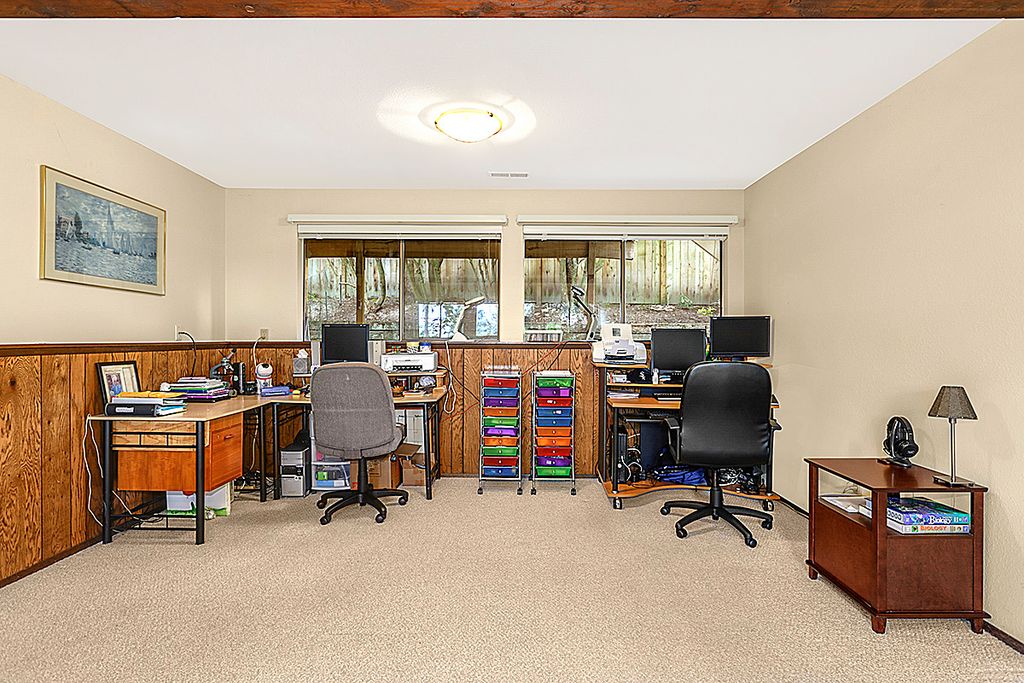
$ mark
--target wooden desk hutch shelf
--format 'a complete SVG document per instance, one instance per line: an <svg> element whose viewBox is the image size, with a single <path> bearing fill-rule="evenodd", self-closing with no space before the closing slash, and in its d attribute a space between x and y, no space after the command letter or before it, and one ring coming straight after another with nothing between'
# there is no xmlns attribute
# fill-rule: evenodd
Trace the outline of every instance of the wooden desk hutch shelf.
<svg viewBox="0 0 1024 683"><path fill-rule="evenodd" d="M885 633L887 618L956 618L969 620L973 632L982 633L984 619L990 617L983 609L983 567L984 495L988 488L978 485L954 489L933 482L934 471L917 465L906 469L883 464L872 458L806 459L809 466L809 506L808 575L813 580L822 575L864 606L871 616L872 629L878 633ZM885 514L877 514L887 508L888 494L956 493L970 495L971 531L959 534L901 534L888 527ZM855 513L849 513L822 501L819 495L819 475L825 471L870 491L874 513L871 518Z"/></svg>

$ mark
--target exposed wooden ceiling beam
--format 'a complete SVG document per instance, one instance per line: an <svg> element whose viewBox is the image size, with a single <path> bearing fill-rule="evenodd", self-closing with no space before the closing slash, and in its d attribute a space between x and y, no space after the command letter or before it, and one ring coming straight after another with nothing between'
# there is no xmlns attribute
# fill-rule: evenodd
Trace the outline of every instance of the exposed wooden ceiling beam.
<svg viewBox="0 0 1024 683"><path fill-rule="evenodd" d="M1024 18L1024 0L728 0L344 0L333 2L322 0L123 0L0 0L0 18L200 18L262 18L307 17L331 18L464 17L507 18L512 17L555 18L573 17L594 18L658 18L662 17L695 18Z"/></svg>

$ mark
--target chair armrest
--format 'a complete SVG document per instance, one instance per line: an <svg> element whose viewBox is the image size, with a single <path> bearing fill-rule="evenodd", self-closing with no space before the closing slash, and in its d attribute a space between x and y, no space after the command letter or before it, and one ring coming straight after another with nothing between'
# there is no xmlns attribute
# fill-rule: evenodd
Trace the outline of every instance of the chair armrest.
<svg viewBox="0 0 1024 683"><path fill-rule="evenodd" d="M680 428L680 423L678 418L672 417L666 417L661 419L670 431L675 431L677 432Z"/></svg>
<svg viewBox="0 0 1024 683"><path fill-rule="evenodd" d="M668 431L667 447L674 460L678 458L678 446L681 426L678 418L674 417L665 417L661 419Z"/></svg>
<svg viewBox="0 0 1024 683"><path fill-rule="evenodd" d="M783 426L773 418L769 420L771 431L781 431Z"/></svg>

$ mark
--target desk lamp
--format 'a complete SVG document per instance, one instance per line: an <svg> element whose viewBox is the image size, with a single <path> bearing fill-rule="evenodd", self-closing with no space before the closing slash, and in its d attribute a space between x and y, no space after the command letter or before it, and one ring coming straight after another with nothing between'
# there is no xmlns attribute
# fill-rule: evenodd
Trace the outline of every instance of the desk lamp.
<svg viewBox="0 0 1024 683"><path fill-rule="evenodd" d="M950 453L951 463L949 476L934 476L934 482L952 487L970 486L973 482L957 477L955 471L955 426L958 419L976 420L977 416L964 388L960 386L942 386L928 414L929 416L948 418L950 426Z"/></svg>

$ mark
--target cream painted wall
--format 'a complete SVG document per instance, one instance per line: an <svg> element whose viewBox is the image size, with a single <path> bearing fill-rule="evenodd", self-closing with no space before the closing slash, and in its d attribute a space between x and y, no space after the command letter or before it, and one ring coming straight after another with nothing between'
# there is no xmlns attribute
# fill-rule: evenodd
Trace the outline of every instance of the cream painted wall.
<svg viewBox="0 0 1024 683"><path fill-rule="evenodd" d="M469 191L261 190L227 190L226 227L228 250L226 272L226 333L229 338L252 338L265 326L273 339L294 339L301 333L301 262L295 226L288 224L285 216L294 213L385 214L508 214L510 221L503 234L501 258L500 335L503 340L520 340L523 328L523 244L521 228L513 222L519 214L728 214L743 217L743 193L738 190L695 191L531 191L519 190ZM743 309L743 225L734 227L726 243L724 297L727 310Z"/></svg>
<svg viewBox="0 0 1024 683"><path fill-rule="evenodd" d="M0 318L0 343L83 341L143 341L172 339L175 322L200 339L219 339L224 337L224 190L194 173L83 116L0 75L0 261L0 291L3 303ZM48 165L160 207L167 211L167 295L160 296L39 279L40 165Z"/></svg>
<svg viewBox="0 0 1024 683"><path fill-rule="evenodd" d="M1024 22L1004 22L749 188L746 193L745 280L747 313L771 313L775 319L774 387L782 403L775 469L776 488L783 496L806 507L806 456L878 456L887 418L896 413L910 418L922 449L916 463L948 470L948 422L925 416L940 385L963 384L968 391L980 419L958 424L958 472L990 486L986 512L986 606L996 626L1024 639L1024 422L1024 368L1018 359L1024 344L1024 292L1020 278L1024 239Z"/></svg>

